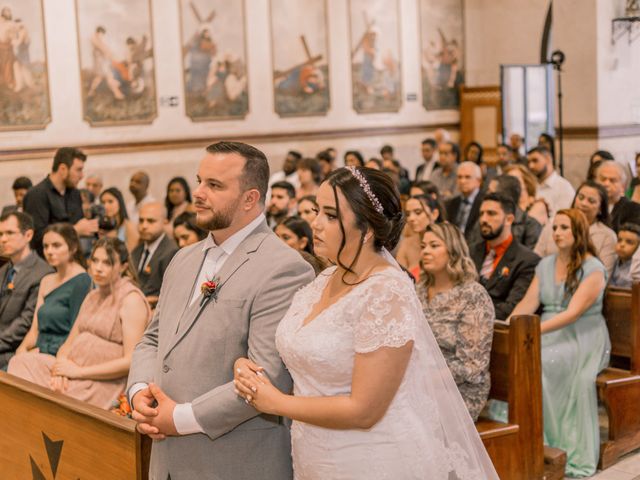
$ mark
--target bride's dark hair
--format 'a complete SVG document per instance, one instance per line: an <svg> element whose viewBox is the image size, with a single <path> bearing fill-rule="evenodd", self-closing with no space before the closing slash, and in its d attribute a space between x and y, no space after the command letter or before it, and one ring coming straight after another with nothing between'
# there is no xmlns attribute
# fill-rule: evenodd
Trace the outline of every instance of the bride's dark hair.
<svg viewBox="0 0 640 480"><path fill-rule="evenodd" d="M379 201L383 209L382 214L378 212L357 178L346 168L341 168L334 171L325 180L332 187L336 204L336 210L342 237L336 260L337 264L350 273L354 273L352 269L359 257L363 246L366 233L370 229L373 234L373 246L378 252L384 248L390 251L394 249L400 238L405 221L398 190L390 177L381 171L364 167L357 167L358 172L362 175L368 184L371 191ZM355 216L356 226L361 233L359 246L356 254L350 265L343 264L340 257L346 244L346 236L338 196L338 188L347 200Z"/></svg>

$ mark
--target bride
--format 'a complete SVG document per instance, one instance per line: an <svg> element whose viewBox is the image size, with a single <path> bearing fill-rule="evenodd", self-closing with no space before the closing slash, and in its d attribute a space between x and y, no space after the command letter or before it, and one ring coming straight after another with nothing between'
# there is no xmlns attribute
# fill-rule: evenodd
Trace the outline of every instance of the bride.
<svg viewBox="0 0 640 480"><path fill-rule="evenodd" d="M294 381L294 395L279 391L270 382L259 366L247 359L238 359L235 366L235 391L260 412L292 418L291 434L294 475L297 480L382 479L477 480L498 478L422 312L412 281L387 252L397 244L404 222L400 201L392 181L383 173L367 168L346 167L333 172L319 188L317 199L320 211L313 223L315 252L335 264L298 292L276 332L276 346Z"/></svg>

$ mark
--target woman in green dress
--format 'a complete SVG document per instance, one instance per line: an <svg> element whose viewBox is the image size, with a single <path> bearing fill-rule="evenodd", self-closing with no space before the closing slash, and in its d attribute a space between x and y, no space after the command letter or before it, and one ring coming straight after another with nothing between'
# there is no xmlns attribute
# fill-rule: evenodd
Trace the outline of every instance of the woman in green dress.
<svg viewBox="0 0 640 480"><path fill-rule="evenodd" d="M24 362L30 362L30 356L44 354L55 355L66 339L75 321L81 305L91 286L91 280L84 267L85 262L79 243L79 238L72 225L63 223L48 226L43 237L44 256L46 260L56 271L44 277L41 281L34 318L30 329L9 365L8 372L20 376Z"/></svg>
<svg viewBox="0 0 640 480"><path fill-rule="evenodd" d="M537 267L535 276L524 298L515 308L512 315L533 314L541 304L543 308L541 328L542 346L543 411L545 443L564 450L567 454L566 476L578 478L595 474L599 452L599 433L596 384L596 375L609 363L610 341L602 311L604 291L606 283L606 270L596 255L589 237L589 225L583 213L576 209L558 210L553 223L553 238L559 252L544 258Z"/></svg>

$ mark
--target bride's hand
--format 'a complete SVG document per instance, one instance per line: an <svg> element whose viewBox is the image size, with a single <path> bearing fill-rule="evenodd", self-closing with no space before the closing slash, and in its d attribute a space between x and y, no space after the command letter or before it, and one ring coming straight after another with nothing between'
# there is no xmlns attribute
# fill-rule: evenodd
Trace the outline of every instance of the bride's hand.
<svg viewBox="0 0 640 480"><path fill-rule="evenodd" d="M236 368L236 378L234 382L236 389L236 393L252 406L263 413L277 414L277 407L284 394L274 387L265 374L260 371L255 373L241 367L239 373Z"/></svg>

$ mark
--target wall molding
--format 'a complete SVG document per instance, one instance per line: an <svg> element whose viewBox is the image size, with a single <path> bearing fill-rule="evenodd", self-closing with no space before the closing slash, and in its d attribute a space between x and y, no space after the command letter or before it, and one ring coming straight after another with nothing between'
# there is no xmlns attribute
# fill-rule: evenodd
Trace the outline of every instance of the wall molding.
<svg viewBox="0 0 640 480"><path fill-rule="evenodd" d="M565 139L574 140L587 140L609 138L614 138L640 136L640 124L627 124L623 125L584 126L569 127L565 127L563 131Z"/></svg>
<svg viewBox="0 0 640 480"><path fill-rule="evenodd" d="M360 136L364 137L411 134L416 133L426 133L437 128L443 128L457 131L461 127L458 122L436 124L421 124L385 127L372 127L309 131L283 132L268 134L253 134L227 135L219 137L195 137L183 139L129 142L125 143L84 145L76 146L89 155L94 155L194 148L203 148L217 140L242 141L248 143L271 143L298 140L312 140L335 139ZM56 149L64 145L35 148L0 149L0 162L5 161L43 159L52 158Z"/></svg>

